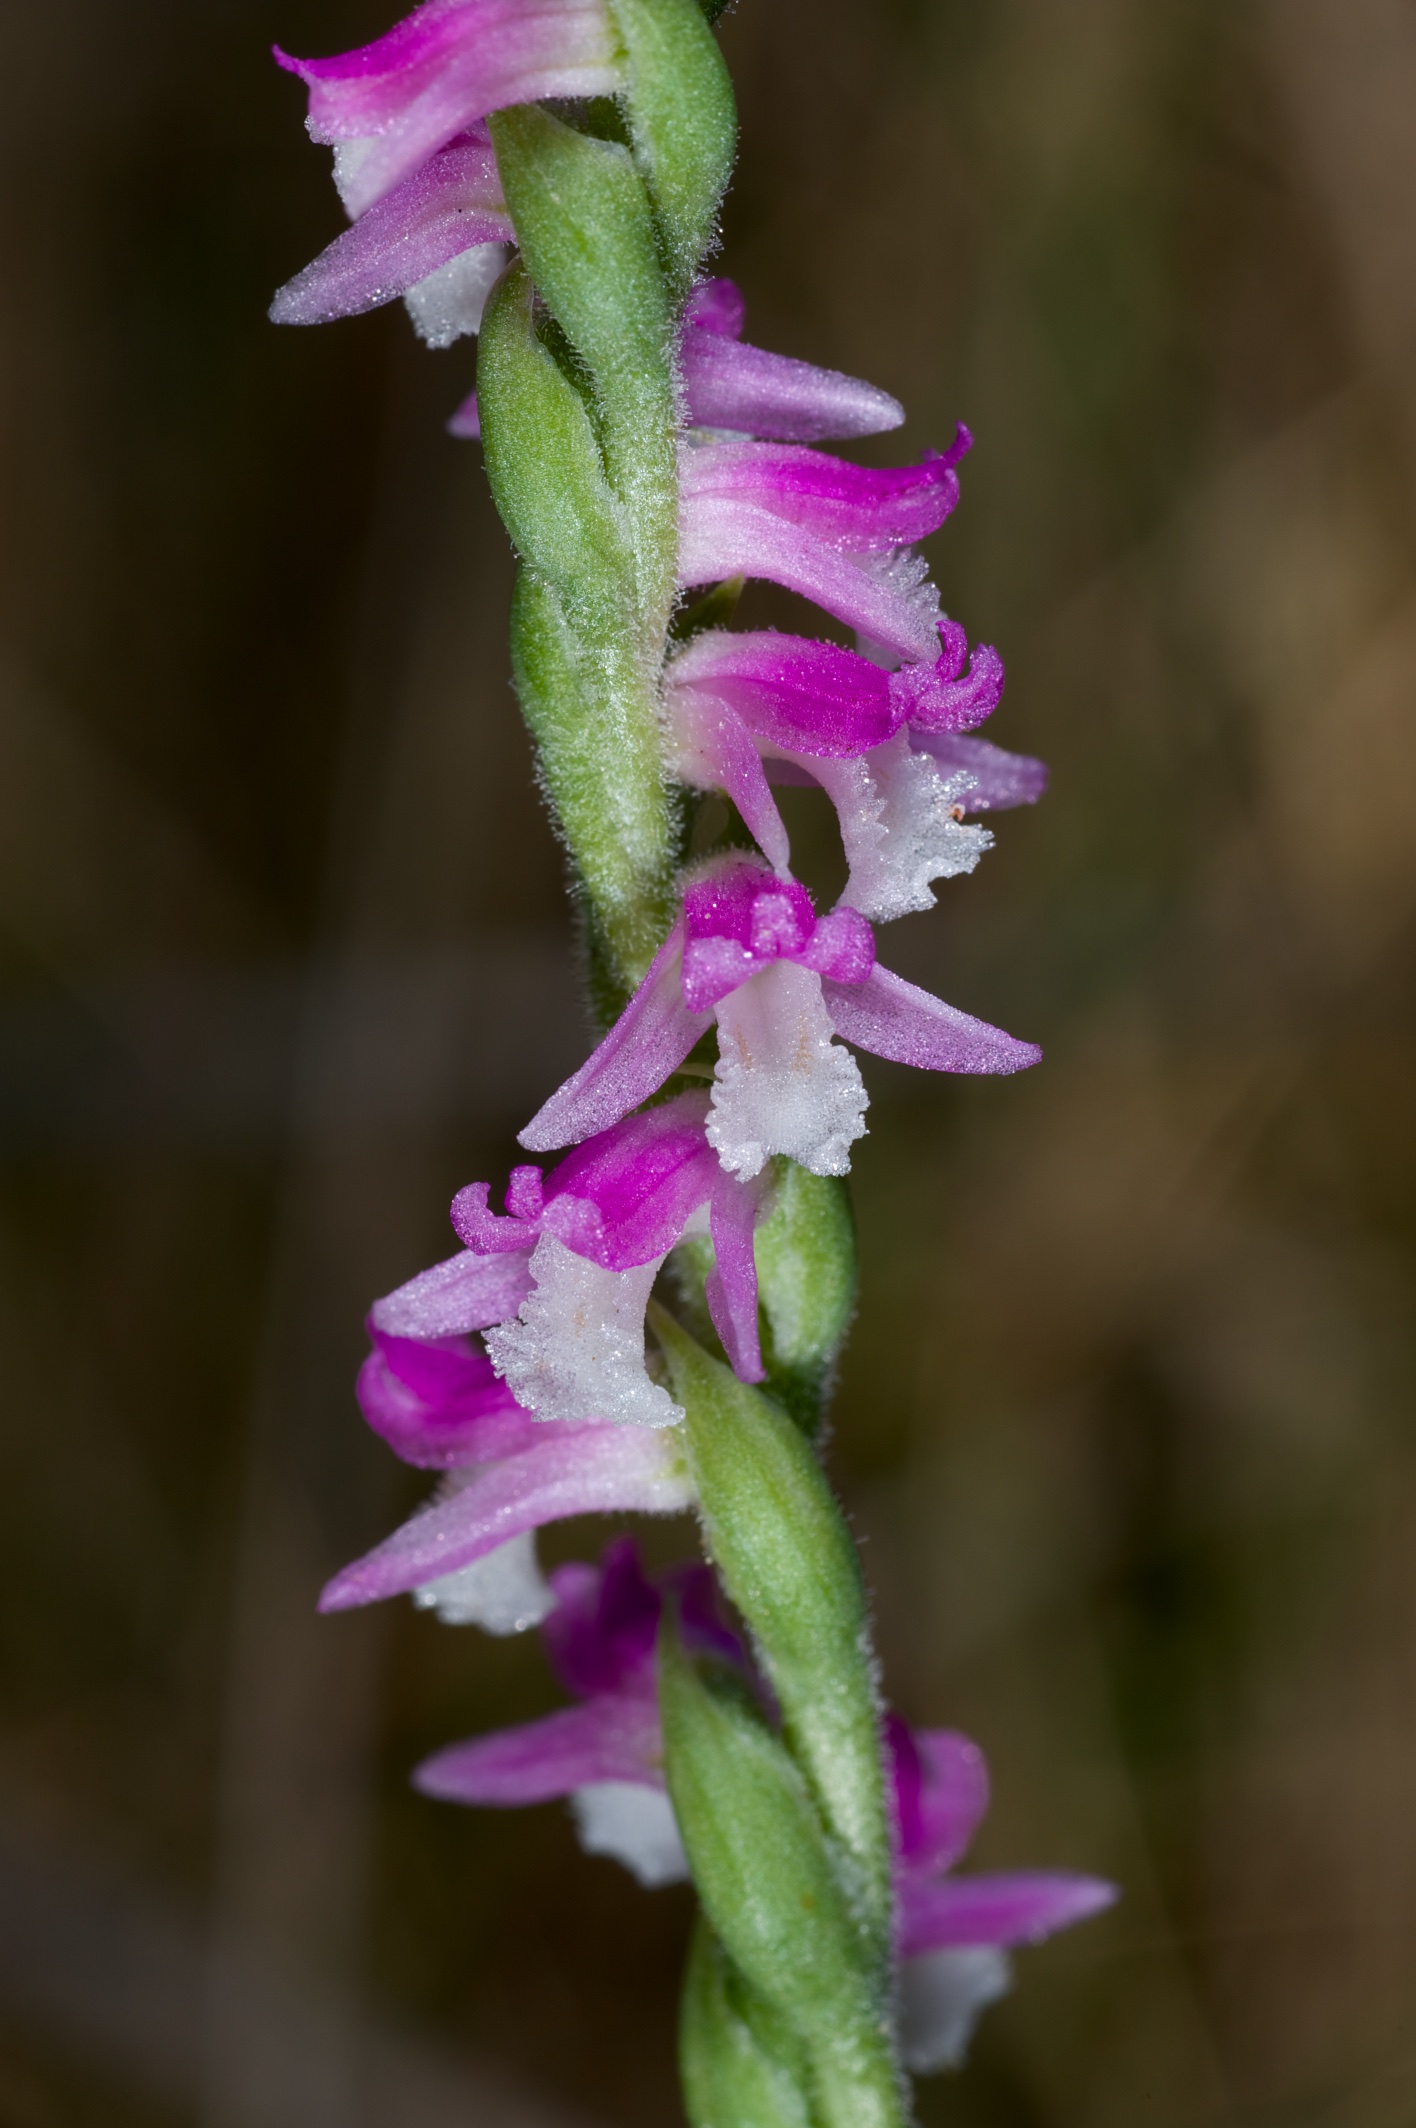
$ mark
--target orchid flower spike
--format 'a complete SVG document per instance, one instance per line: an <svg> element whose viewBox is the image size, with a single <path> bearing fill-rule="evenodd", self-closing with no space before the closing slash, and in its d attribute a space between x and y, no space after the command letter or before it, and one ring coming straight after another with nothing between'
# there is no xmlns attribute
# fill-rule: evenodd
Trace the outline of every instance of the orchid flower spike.
<svg viewBox="0 0 1416 2128"><path fill-rule="evenodd" d="M277 321L310 324L402 299L433 346L477 332L480 386L449 426L475 435L486 412L489 484L518 556L511 663L608 990L628 1002L593 1054L521 1133L527 1151L564 1157L512 1170L500 1211L479 1181L450 1208L460 1249L375 1303L358 1393L367 1421L404 1461L435 1475L433 1497L323 1592L326 1611L405 1593L446 1620L510 1634L538 1623L573 1704L544 1720L451 1747L419 1768L425 1793L494 1806L570 1796L583 1842L658 1884L694 1871L706 1919L690 1959L682 2028L686 2109L696 2128L761 2118L905 2125L890 1962L901 1964L905 2061L920 2069L959 2059L980 2006L1008 1984L1006 1951L1107 1904L1110 1887L1053 1873L963 1878L952 1871L987 1801L982 1759L962 1737L881 1725L859 1562L818 1456L827 1395L857 1286L846 1173L868 1102L853 1048L939 1072L1012 1073L1040 1052L878 967L872 923L930 905L935 882L972 869L990 837L969 815L1038 796L1046 771L975 736L1003 688L1001 661L945 618L917 546L954 511L968 432L914 464L869 470L818 446L896 429L903 409L870 383L746 344L740 291L702 275L736 148L734 96L711 20L721 0L426 0L379 39L328 59L277 58L309 88L309 132L335 149L335 182L352 224L274 298ZM535 1553L540 1528L580 1513L667 1513L697 1509L715 1564L648 1578L628 1543L544 1577ZM691 633L727 600L673 617L678 594L748 576L778 583L857 632L857 652L777 634ZM836 806L850 876L840 904L821 915L796 880L773 783L820 785ZM681 876L677 786L726 791L763 853L722 852ZM716 1609L718 1588L742 1622L752 1657Z"/></svg>
<svg viewBox="0 0 1416 2128"><path fill-rule="evenodd" d="M318 324L368 311L402 296L425 343L440 348L479 328L486 297L505 264L514 234L485 127L480 126L436 153L385 194L276 294L269 314L276 324Z"/></svg>
<svg viewBox="0 0 1416 2128"><path fill-rule="evenodd" d="M683 1880L688 1868L665 1785L654 1653L664 1594L672 1589L685 1647L743 1665L742 1646L720 1616L712 1574L701 1566L684 1567L651 1582L643 1573L631 1542L621 1539L607 1548L599 1569L577 1563L558 1568L549 1579L556 1604L541 1629L547 1653L560 1679L581 1704L549 1717L441 1750L416 1769L414 1784L426 1795L471 1805L514 1807L569 1796L583 1848L619 1859L647 1886Z"/></svg>
<svg viewBox="0 0 1416 2128"><path fill-rule="evenodd" d="M972 442L962 425L949 452L930 454L914 466L883 470L866 469L808 447L743 440L695 440L691 435L680 450L680 585L687 589L740 575L764 578L797 592L903 660L932 661L937 655L938 596L911 544L939 528L958 503L959 487L955 467Z"/></svg>
<svg viewBox="0 0 1416 2128"><path fill-rule="evenodd" d="M325 59L297 59L276 48L278 63L304 80L309 90L308 130L314 140L334 145L336 185L351 217L361 216L445 146L496 110L545 98L611 95L622 85L606 0L427 0L425 4L367 46Z"/></svg>
<svg viewBox="0 0 1416 2128"><path fill-rule="evenodd" d="M902 2018L902 2052L906 2066L919 2074L961 2065L978 2015L1013 1984L1008 1949L1039 1941L1112 1905L1117 1887L1091 1876L1054 1870L952 1875L989 1806L987 1763L977 1746L956 1731L914 1731L892 1714L886 1726L886 1755L895 1831L895 1881Z"/></svg>
<svg viewBox="0 0 1416 2128"><path fill-rule="evenodd" d="M465 1334L407 1335L409 1313L422 1320L416 1281L377 1305L369 1325L374 1346L360 1373L357 1390L366 1419L405 1462L445 1474L433 1499L369 1554L339 1572L323 1591L320 1609L333 1612L406 1592L449 1624L477 1623L492 1634L514 1633L541 1622L555 1600L537 1565L534 1532L549 1523L584 1513L676 1513L693 1503L681 1442L673 1432L603 1423L537 1423L496 1374L486 1353ZM485 1327L486 1308L473 1305L449 1315L468 1330ZM406 1326L403 1332L380 1327L391 1320Z"/></svg>
<svg viewBox="0 0 1416 2128"><path fill-rule="evenodd" d="M1006 1074L1036 1063L1041 1051L942 1002L877 965L871 926L855 909L842 905L818 920L805 887L776 878L759 859L737 856L717 864L687 888L681 915L629 1005L585 1065L552 1096L520 1135L529 1150L546 1151L603 1131L660 1088L717 1019L719 1051L706 1134L725 1170L744 1179L756 1177L775 1154L785 1154L819 1175L846 1172L852 1142L863 1134L867 1098L857 1067L835 1037L881 1056L935 1071Z"/></svg>
<svg viewBox="0 0 1416 2128"><path fill-rule="evenodd" d="M972 870L993 839L985 829L963 822L967 813L1035 800L1047 783L1044 765L963 736L990 714L1001 695L1004 670L995 650L981 645L969 660L967 636L955 622L939 622L940 654L933 663L889 672L867 657L823 642L770 632L706 631L692 638L669 663L664 686L672 767L692 788L725 790L774 868L785 874L790 854L787 832L769 786L773 782L812 782L824 788L836 807L849 874L843 900L878 922L933 905L932 882Z"/></svg>

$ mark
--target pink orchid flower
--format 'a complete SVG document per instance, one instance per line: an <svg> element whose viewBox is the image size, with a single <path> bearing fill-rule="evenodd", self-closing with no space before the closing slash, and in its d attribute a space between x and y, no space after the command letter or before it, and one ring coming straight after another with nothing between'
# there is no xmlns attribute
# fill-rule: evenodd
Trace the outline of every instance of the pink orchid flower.
<svg viewBox="0 0 1416 2128"><path fill-rule="evenodd" d="M964 815L1036 800L1047 784L1045 765L966 736L992 712L1002 694L1003 668L995 650L981 645L969 659L967 636L956 623L941 619L936 661L889 671L868 657L827 643L779 633L710 630L693 637L670 661L664 685L673 773L692 788L724 790L774 868L785 874L790 854L787 832L770 787L774 783L810 783L824 788L836 809L849 872L843 900L872 920L885 921L933 905L932 882L972 870L993 838Z"/></svg>
<svg viewBox="0 0 1416 2128"><path fill-rule="evenodd" d="M604 1129L652 1095L683 1062L716 1018L720 1046L705 1134L726 1170L746 1180L758 1176L774 1155L785 1154L818 1174L841 1174L849 1168L851 1143L863 1134L867 1096L855 1064L836 1036L877 1055L936 1071L1004 1074L1035 1064L1041 1051L938 1000L876 964L872 927L855 909L841 906L818 920L805 887L778 878L758 859L734 856L687 887L682 913L629 1005L585 1065L553 1095L519 1136L537 1152L574 1142Z"/></svg>

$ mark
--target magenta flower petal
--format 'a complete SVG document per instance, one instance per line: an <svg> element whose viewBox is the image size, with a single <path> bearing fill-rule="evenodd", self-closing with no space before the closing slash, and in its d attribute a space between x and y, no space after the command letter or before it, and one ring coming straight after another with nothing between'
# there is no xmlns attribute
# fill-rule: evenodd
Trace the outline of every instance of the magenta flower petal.
<svg viewBox="0 0 1416 2128"><path fill-rule="evenodd" d="M431 0L370 45L326 59L298 60L276 48L276 60L307 83L310 93L308 130L320 142L360 142L361 153L347 162L341 189L351 215L359 216L450 140L496 109L545 98L613 94L620 84L613 37L604 0Z"/></svg>
<svg viewBox="0 0 1416 2128"><path fill-rule="evenodd" d="M556 1605L542 1632L546 1653L563 1684L581 1699L615 1691L654 1691L654 1655L662 1602L659 1587L644 1574L633 1539L618 1538L605 1547L599 1567L575 1560L557 1569L551 1578Z"/></svg>
<svg viewBox="0 0 1416 2128"><path fill-rule="evenodd" d="M511 1538L551 1522L590 1512L672 1513L692 1503L692 1491L672 1434L638 1427L582 1426L541 1430L546 1437L525 1450L483 1468L455 1492L421 1510L380 1545L333 1577L320 1598L321 1611L341 1610L409 1591L471 1564Z"/></svg>
<svg viewBox="0 0 1416 2128"><path fill-rule="evenodd" d="M703 493L681 495L679 581L685 589L741 575L772 581L807 598L872 641L906 659L931 659L936 645L937 597L922 565L909 555L863 556L857 560L787 518L736 497Z"/></svg>
<svg viewBox="0 0 1416 2128"><path fill-rule="evenodd" d="M447 432L457 438L467 440L479 440L481 435L480 416L477 394L474 389L459 405L446 423Z"/></svg>
<svg viewBox="0 0 1416 2128"><path fill-rule="evenodd" d="M827 643L769 631L740 633L712 630L693 639L669 664L665 685L671 716L692 700L728 706L756 739L775 747L827 757L851 758L891 739L903 720L905 704L894 700L894 687L904 674L889 674L863 656Z"/></svg>
<svg viewBox="0 0 1416 2128"><path fill-rule="evenodd" d="M532 1246L539 1236L544 1210L543 1176L539 1167L529 1164L512 1169L506 1191L506 1214L498 1215L490 1211L490 1185L482 1181L468 1185L457 1191L450 1208L450 1220L460 1240L479 1257L511 1252Z"/></svg>
<svg viewBox="0 0 1416 2128"><path fill-rule="evenodd" d="M841 905L818 920L811 937L797 957L802 965L842 984L859 985L868 979L875 965L875 944L872 926L856 908Z"/></svg>
<svg viewBox="0 0 1416 2128"><path fill-rule="evenodd" d="M989 1779L985 1757L977 1745L957 1731L938 1730L913 1732L921 1774L917 1808L918 1840L914 1858L933 1868L948 1869L965 1852L987 1810L989 1801Z"/></svg>
<svg viewBox="0 0 1416 2128"><path fill-rule="evenodd" d="M1042 1050L956 1009L877 965L865 983L850 987L824 978L822 985L827 1011L835 1030L844 1039L868 1052L922 1069L968 1074L1011 1073L1039 1062Z"/></svg>
<svg viewBox="0 0 1416 2128"><path fill-rule="evenodd" d="M954 468L968 446L968 432L962 429L950 452L930 454L913 466L883 469L863 468L829 454L803 447L744 441L708 443L686 448L680 454L681 493L688 508L711 500L767 510L831 545L853 553L886 552L917 541L938 528L957 505L960 484Z"/></svg>
<svg viewBox="0 0 1416 2128"><path fill-rule="evenodd" d="M421 1468L444 1469L508 1455L531 1444L537 1425L496 1375L485 1352L460 1339L433 1344L388 1334L371 1325L374 1347L360 1370L355 1391L367 1422L404 1460Z"/></svg>
<svg viewBox="0 0 1416 2128"><path fill-rule="evenodd" d="M711 1232L715 1261L705 1287L710 1315L735 1373L744 1382L758 1382L766 1377L760 1349L758 1314L758 1287L753 1238L763 1193L759 1186L738 1184L724 1172L715 1186L711 1211Z"/></svg>
<svg viewBox="0 0 1416 2128"><path fill-rule="evenodd" d="M708 1010L730 991L777 957L800 957L817 926L810 895L799 883L779 881L753 860L739 860L722 865L689 886L684 897L684 933L683 988L693 1005Z"/></svg>
<svg viewBox="0 0 1416 2128"><path fill-rule="evenodd" d="M708 1107L707 1095L692 1092L627 1120L576 1147L548 1177L545 1227L570 1247L612 1271L626 1270L661 1257L679 1239L688 1218L709 1196L717 1169L702 1130Z"/></svg>
<svg viewBox="0 0 1416 2128"><path fill-rule="evenodd" d="M714 277L700 282L689 295L683 312L686 323L722 336L735 339L741 336L745 318L745 301L740 290L733 281L725 277Z"/></svg>
<svg viewBox="0 0 1416 2128"><path fill-rule="evenodd" d="M977 1745L957 1731L915 1731L893 1712L886 1721L886 1750L899 1860L907 1871L948 1868L963 1854L988 1809L989 1781L985 1757Z"/></svg>
<svg viewBox="0 0 1416 2128"><path fill-rule="evenodd" d="M676 924L628 1006L585 1064L546 1102L519 1135L521 1145L539 1152L570 1145L610 1128L652 1095L686 1058L711 1021L709 1010L691 1011L685 1005L680 981L684 931Z"/></svg>
<svg viewBox="0 0 1416 2128"><path fill-rule="evenodd" d="M802 444L864 436L896 428L904 421L904 409L890 395L862 380L748 345L712 329L687 322L679 346L687 419L695 426L743 432L751 436Z"/></svg>
<svg viewBox="0 0 1416 2128"><path fill-rule="evenodd" d="M933 664L913 666L890 676L889 688L905 719L919 732L959 732L974 729L996 708L1003 691L1005 676L1002 660L991 646L980 645L969 660L967 634L957 623L942 617L938 625L942 653Z"/></svg>
<svg viewBox="0 0 1416 2128"><path fill-rule="evenodd" d="M669 690L668 766L677 779L697 790L721 789L731 799L756 842L776 870L785 871L790 863L790 844L787 830L772 796L761 757L750 730L737 711L713 693L685 686L675 694Z"/></svg>
<svg viewBox="0 0 1416 2128"><path fill-rule="evenodd" d="M634 1541L627 1537L614 1540L604 1550L599 1567L576 1561L557 1568L551 1578L557 1605L542 1631L548 1656L566 1688L585 1699L611 1690L653 1690L655 1646L665 1586L678 1597L682 1633L687 1648L742 1663L742 1645L723 1621L712 1571L700 1564L683 1565L651 1579L643 1571Z"/></svg>
<svg viewBox="0 0 1416 2128"><path fill-rule="evenodd" d="M276 293L269 315L275 323L309 325L368 311L401 295L471 247L512 240L514 232L503 201L491 143L470 139L446 148L392 190Z"/></svg>
<svg viewBox="0 0 1416 2128"><path fill-rule="evenodd" d="M890 395L861 380L749 346L737 346L743 327L745 305L740 291L732 281L720 277L699 283L685 304L681 360L688 416L695 425L741 431L760 437L800 443L873 434L901 425L905 410Z"/></svg>
<svg viewBox="0 0 1416 2128"><path fill-rule="evenodd" d="M429 1268L374 1304L370 1317L371 1327L394 1336L428 1340L476 1331L514 1316L531 1288L528 1249L487 1259L464 1251Z"/></svg>
<svg viewBox="0 0 1416 2128"><path fill-rule="evenodd" d="M1092 1877L1059 1871L1021 1871L924 1880L907 1875L898 1886L900 1950L905 1958L948 1946L1012 1946L1037 1942L1110 1906L1117 1898L1116 1886Z"/></svg>
<svg viewBox="0 0 1416 2128"><path fill-rule="evenodd" d="M427 1796L471 1805L513 1807L555 1799L593 1782L626 1781L662 1787L662 1738L657 1705L652 1696L608 1694L533 1722L443 1749L423 1762L413 1774L414 1785Z"/></svg>
<svg viewBox="0 0 1416 2128"><path fill-rule="evenodd" d="M930 754L946 774L965 774L973 779L973 787L962 792L960 802L967 812L1007 808L1036 802L1045 792L1050 777L1046 764L1037 758L1005 751L985 741L944 732L916 732L912 726L911 734L914 747Z"/></svg>

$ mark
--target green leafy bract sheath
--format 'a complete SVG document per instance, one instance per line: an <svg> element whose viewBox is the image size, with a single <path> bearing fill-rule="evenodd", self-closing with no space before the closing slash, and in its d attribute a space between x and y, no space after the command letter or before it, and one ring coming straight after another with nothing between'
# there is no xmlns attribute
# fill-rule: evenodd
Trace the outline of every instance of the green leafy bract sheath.
<svg viewBox="0 0 1416 2128"><path fill-rule="evenodd" d="M630 526L623 506L606 478L598 440L583 398L544 345L536 329L534 287L523 269L513 266L494 289L483 318L478 365L478 392L486 466L494 500L521 558L543 580L558 587L562 607L578 629L607 642L625 632L634 617L628 595L633 564Z"/></svg>
<svg viewBox="0 0 1416 2128"><path fill-rule="evenodd" d="M491 128L504 189L530 276L585 369L597 411L606 476L626 512L634 557L633 604L656 684L674 597L677 542L676 416L670 360L674 317L659 260L653 217L632 157L623 147L576 132L539 107L527 104L494 115Z"/></svg>
<svg viewBox="0 0 1416 2128"><path fill-rule="evenodd" d="M890 2043L888 2004L832 1859L813 1801L794 1759L766 1726L736 1677L696 1675L669 1620L660 1640L659 1684L670 1795L706 1915L748 1987L774 2006L803 2046L814 2117L834 2128L899 2128L899 2096Z"/></svg>
<svg viewBox="0 0 1416 2128"><path fill-rule="evenodd" d="M484 317L477 381L488 470L495 500L522 559L512 617L512 656L519 697L538 745L543 782L569 848L607 978L607 1004L614 1009L642 977L669 923L676 825L661 763L658 680L663 634L643 621L633 515L608 478L595 412L540 335L533 286L523 269L513 267L497 286Z"/></svg>
<svg viewBox="0 0 1416 2128"><path fill-rule="evenodd" d="M729 1595L746 1620L782 1712L783 1730L836 1848L838 1870L864 1940L882 1976L888 1964L891 1892L877 1703L868 1647L864 1597L856 1551L839 1507L804 1435L779 1407L709 1355L661 1309L653 1308L653 1327L667 1358L672 1394L684 1408L690 1466L700 1502L707 1546Z"/></svg>
<svg viewBox="0 0 1416 2128"><path fill-rule="evenodd" d="M814 1433L821 1419L838 1354L854 1308L856 1291L854 1227L846 1185L841 1178L817 1176L790 1160L778 1157L772 1209L755 1237L755 1252L766 1332L764 1351L768 1386L808 1433Z"/></svg>
<svg viewBox="0 0 1416 2128"><path fill-rule="evenodd" d="M701 1915L693 1936L684 1984L679 2052L686 2107L696 2128L812 2128L806 2094L807 2068L804 2048L785 2021L749 1990Z"/></svg>
<svg viewBox="0 0 1416 2128"><path fill-rule="evenodd" d="M730 79L715 38L695 0L611 0L611 7L628 55L628 106L636 160L653 206L665 268L676 301L686 293L702 257L713 240L719 205L730 174L736 146L736 108Z"/></svg>

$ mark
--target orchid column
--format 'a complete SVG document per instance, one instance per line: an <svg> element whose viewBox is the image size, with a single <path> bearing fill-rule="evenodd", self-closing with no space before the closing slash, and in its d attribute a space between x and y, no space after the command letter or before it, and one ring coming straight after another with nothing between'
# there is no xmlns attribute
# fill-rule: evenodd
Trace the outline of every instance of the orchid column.
<svg viewBox="0 0 1416 2128"><path fill-rule="evenodd" d="M686 1861L702 1902L681 2023L686 2104L696 2128L899 2128L907 2113L895 2010L901 1965L911 2068L957 2060L977 2010L1007 1983L1002 1946L1038 1937L1106 1903L1106 1887L1049 1873L922 1888L922 1872L958 1855L983 1806L982 1760L962 1738L883 1729L857 1555L817 1456L825 1400L854 1299L853 1235L843 1180L868 1102L852 1047L939 1072L1008 1073L1037 1061L1036 1049L927 995L877 964L874 924L933 903L933 882L970 870L992 838L966 814L1036 798L1044 771L968 735L999 702L1002 664L945 618L913 545L954 509L967 432L913 466L870 473L814 446L897 426L903 411L875 387L743 344L741 299L729 281L699 279L735 148L734 99L709 21L694 0L431 0L372 46L325 61L281 60L310 85L310 131L331 144L351 227L277 296L278 320L311 323L402 296L434 345L481 328L476 391L449 426L482 438L491 488L518 555L511 656L545 795L569 859L604 1040L519 1134L526 1150L563 1159L514 1169L497 1213L487 1184L468 1185L451 1207L460 1251L375 1305L360 1395L367 1417L402 1456L445 1475L428 1507L325 1590L329 1609L406 1592L447 1619L507 1632L545 1621L548 1648L583 1705L527 1729L450 1748L419 1771L429 1793L492 1806L571 1794L586 1842L662 1882ZM694 1569L652 1589L624 1551L541 1580L534 1530L584 1511L672 1512L695 1506L716 1582ZM771 783L815 782L837 809L850 876L841 905L819 916L792 869ZM856 631L861 648L727 628L742 577L781 582ZM734 825L688 864L686 822L702 791Z"/></svg>

